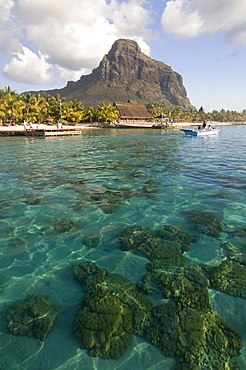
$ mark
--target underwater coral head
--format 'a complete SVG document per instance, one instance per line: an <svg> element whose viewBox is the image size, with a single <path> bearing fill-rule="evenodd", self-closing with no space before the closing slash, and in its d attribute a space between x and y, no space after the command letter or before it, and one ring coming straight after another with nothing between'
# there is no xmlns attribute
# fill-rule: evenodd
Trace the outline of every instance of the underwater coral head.
<svg viewBox="0 0 246 370"><path fill-rule="evenodd" d="M121 300L109 293L105 294L96 292L95 294L87 293L82 300L82 307L76 314L73 324L73 332L79 341L81 347L87 349L90 356L96 357L100 357L104 359L117 359L123 354L132 341L132 333L133 329L132 324L132 315L130 310L123 304Z"/></svg>
<svg viewBox="0 0 246 370"><path fill-rule="evenodd" d="M40 295L28 295L23 302L17 302L13 303L7 313L7 325L10 332L16 335L25 335L29 337L33 337L42 340L46 339L48 335L53 328L55 321L57 313L57 309L55 305L48 300L46 296Z"/></svg>
<svg viewBox="0 0 246 370"><path fill-rule="evenodd" d="M54 224L54 228L57 232L62 233L63 233L78 229L78 225L73 221L70 219L66 218L58 221Z"/></svg>
<svg viewBox="0 0 246 370"><path fill-rule="evenodd" d="M188 222L192 224L199 233L201 233L215 237L218 237L222 230L222 220L215 212L208 210L190 210L185 212Z"/></svg>

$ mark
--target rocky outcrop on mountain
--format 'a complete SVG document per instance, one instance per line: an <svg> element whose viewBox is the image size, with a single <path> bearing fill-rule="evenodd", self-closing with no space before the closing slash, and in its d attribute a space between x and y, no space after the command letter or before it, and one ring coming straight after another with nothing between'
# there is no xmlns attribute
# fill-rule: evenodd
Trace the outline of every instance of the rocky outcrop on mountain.
<svg viewBox="0 0 246 370"><path fill-rule="evenodd" d="M182 76L176 72L169 66L163 62L154 60L143 53L138 45L135 41L127 39L119 39L113 45L108 54L104 56L98 67L93 70L91 74L82 76L77 82L68 82L67 86L61 89L45 91L49 94L54 95L58 93L67 100L79 99L86 106L93 106L106 100L112 103L115 101L126 101L130 99L136 100L140 103L145 104L148 102L158 102L161 106L172 108L177 105L188 111L192 106L187 96L186 90L183 84Z"/></svg>

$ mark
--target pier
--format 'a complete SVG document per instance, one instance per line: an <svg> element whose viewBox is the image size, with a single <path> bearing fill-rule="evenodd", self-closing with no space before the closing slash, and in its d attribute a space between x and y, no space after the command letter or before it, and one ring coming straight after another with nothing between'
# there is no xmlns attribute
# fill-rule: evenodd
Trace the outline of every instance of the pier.
<svg viewBox="0 0 246 370"><path fill-rule="evenodd" d="M82 130L79 128L48 128L44 129L28 129L25 131L26 135L24 136L38 136L47 137L56 136L75 135L81 135Z"/></svg>
<svg viewBox="0 0 246 370"><path fill-rule="evenodd" d="M29 127L25 128L22 126L10 126L6 127L4 126L0 126L0 137L26 136L27 137L52 137L72 135L81 135L82 131L82 127L73 127L75 126L69 127L69 126L58 128L57 126L39 125L34 125L34 127Z"/></svg>

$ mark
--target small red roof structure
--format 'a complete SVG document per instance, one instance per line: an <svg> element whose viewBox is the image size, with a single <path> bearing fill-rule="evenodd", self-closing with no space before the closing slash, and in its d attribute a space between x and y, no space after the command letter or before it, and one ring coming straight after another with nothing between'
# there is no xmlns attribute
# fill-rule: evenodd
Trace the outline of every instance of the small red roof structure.
<svg viewBox="0 0 246 370"><path fill-rule="evenodd" d="M119 102L115 102L114 101L113 106L115 106L119 112L120 116L120 120L132 120L136 121L138 120L145 121L149 121L152 117L151 115L145 107L134 100L128 100L128 102L127 103Z"/></svg>

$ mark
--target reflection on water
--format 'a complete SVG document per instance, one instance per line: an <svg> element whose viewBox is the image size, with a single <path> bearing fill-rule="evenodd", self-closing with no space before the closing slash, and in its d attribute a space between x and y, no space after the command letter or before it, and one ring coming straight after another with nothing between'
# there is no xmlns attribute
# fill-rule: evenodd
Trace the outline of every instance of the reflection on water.
<svg viewBox="0 0 246 370"><path fill-rule="evenodd" d="M209 322L209 309L213 314L217 334L207 328L211 336L220 335L219 349L223 347L225 332L218 317L224 318L229 326L226 330L233 337L230 327L237 330L245 341L245 278L246 162L244 146L246 126L227 126L222 128L220 134L214 137L186 137L177 130L122 130L85 130L81 137L51 138L0 138L2 158L0 188L0 300L1 308L0 369L125 369L138 368L173 369L177 351L164 349L160 339L153 338L153 332L143 326L141 336L136 331L134 312L140 307L133 309L120 294L121 289L102 277L98 284L117 296L114 300L115 307L129 309L133 326L131 343L118 359L103 359L99 357L90 357L85 349L81 349L78 340L72 333L72 324L84 293L91 294L87 277L87 286L81 285L75 280L72 267L90 261L112 274L121 274L133 284L135 301L137 292L147 296L154 308L148 319L160 338L167 338L167 333L159 331L158 323L168 310L167 302L175 302L181 328L188 319L187 315L197 308L184 299L190 290L204 292L207 312L195 314L202 326L196 326L197 336L203 338L205 325ZM53 330L44 341L24 336L14 335L8 331L6 316L12 304L17 301L21 303L31 294L44 296L57 307L58 313ZM49 303L44 299L39 300L39 308L31 315L29 309L21 317L21 325L29 325L49 313ZM166 225L171 225L197 238L188 246L175 231L175 239L157 230ZM131 247L122 249L122 242L119 238L126 229L138 225L149 235L137 234L140 239L135 239L136 233L129 237ZM224 365L217 369L236 368L234 364L228 365L228 352L224 351ZM213 355L207 353L207 362L215 364L217 350L214 346ZM196 280L186 286L177 271L182 271L182 276L190 281L192 273ZM172 289L163 279L171 280L170 270L174 279ZM241 351L240 361L246 361L245 345ZM95 288L93 297L100 302L100 292ZM179 283L186 287L181 300ZM175 318L170 322L175 333ZM123 293L129 298L129 287ZM117 320L115 324L119 331L121 327Z"/></svg>

